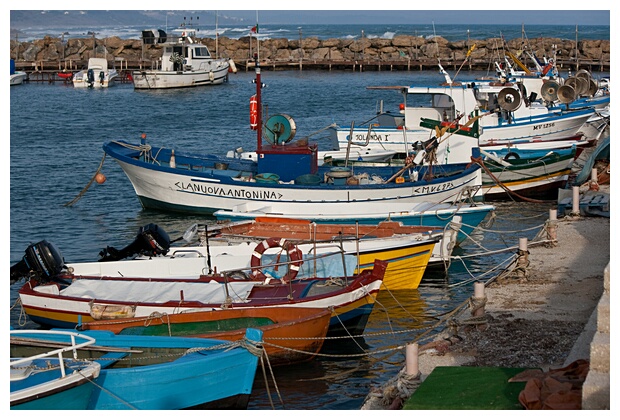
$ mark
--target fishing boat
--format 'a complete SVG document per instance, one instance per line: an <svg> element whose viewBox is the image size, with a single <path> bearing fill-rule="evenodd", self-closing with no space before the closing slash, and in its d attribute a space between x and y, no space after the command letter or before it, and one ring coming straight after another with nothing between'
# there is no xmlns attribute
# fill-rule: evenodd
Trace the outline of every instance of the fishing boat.
<svg viewBox="0 0 620 420"><path fill-rule="evenodd" d="M119 75L114 67L109 68L107 59L93 57L88 60L87 68L76 73L73 77L73 86L77 88L107 88L112 86L117 82Z"/></svg>
<svg viewBox="0 0 620 420"><path fill-rule="evenodd" d="M238 341L242 339L248 327L262 330L263 336L261 344L272 366L288 365L312 360L322 348L329 326L331 315L331 309L315 308L291 308L273 307L269 308L225 309L220 311L176 313L178 314L157 313L144 317L92 321L76 326L79 331L108 330L120 335L180 336L209 338L221 340Z"/></svg>
<svg viewBox="0 0 620 420"><path fill-rule="evenodd" d="M325 202L336 203L351 211L372 202L384 203L397 202L407 206L421 202L450 202L458 199L463 191L481 185L481 173L475 165L461 165L422 166L416 169L414 165L394 169L383 177L375 176L368 168L357 167L346 170L316 165L316 148L301 144L277 145L259 147L261 158L257 163L207 155L183 154L168 148L114 141L104 144L104 152L116 160L132 184L135 192L144 208L189 214L211 215L218 210L231 210L234 206L249 203L259 206L268 206L275 203L286 204L305 203L309 212L315 204Z"/></svg>
<svg viewBox="0 0 620 420"><path fill-rule="evenodd" d="M458 136L445 135L437 148L436 153L438 163L452 163L469 162L470 154L465 146L482 147L509 143L513 144L567 139L577 135L584 123L596 113L592 106L572 106L568 109L553 109L540 102L531 102L524 97L518 87L512 84L498 85L491 83L459 83L453 82L437 86L368 87L371 89L395 89L400 91L404 98L399 111L394 113L381 111L364 126L357 126L352 129L346 126L337 126L329 129L333 150L344 150L352 140L354 146L360 144L377 148L397 151L402 154L416 154L429 139L440 132L461 134Z"/></svg>
<svg viewBox="0 0 620 420"><path fill-rule="evenodd" d="M272 223L273 234L283 236L250 237L210 235L198 246L165 247L166 251L156 257L151 256L148 249L138 252L134 259L122 259L127 254L124 250L117 251L112 247L107 247L100 253L103 257L97 262L67 264L68 270L73 278L88 276L94 278L115 276L119 273L135 277L170 277L196 279L205 274L217 271L234 273L248 280L256 279L265 280L264 276L275 279L345 276L352 273L357 274L366 269L372 269L375 260L379 259L388 263L381 288L392 290L417 288L432 256L434 265L447 267L457 234L455 230L435 227L415 228L401 228L409 234L375 235L371 232L365 237L349 229L350 234L339 234L334 230L330 239L291 237L285 226ZM141 234L163 237L166 232L148 233L160 227L151 224L142 229L133 243L141 241ZM293 263L294 272L287 271L284 265L288 262ZM302 220L288 222L289 225L309 222ZM127 248L137 251L132 243ZM157 241L163 245L165 241Z"/></svg>
<svg viewBox="0 0 620 420"><path fill-rule="evenodd" d="M563 188L567 185L576 153L576 145L568 149L558 149L549 151L542 156L505 160L497 158L490 154L486 154L485 159L477 162L484 168L482 189L486 200L500 200L510 198L523 200L530 198L536 199L557 198L557 192L559 188Z"/></svg>
<svg viewBox="0 0 620 420"><path fill-rule="evenodd" d="M534 142L526 144L518 144L514 145L510 144L495 146L488 146L482 149L483 155L491 154L494 157L508 161L515 159L536 159L558 150L566 151L576 147L575 158L576 160L584 150L588 150L593 147L598 142L595 140L586 140L581 137L570 140L547 142Z"/></svg>
<svg viewBox="0 0 620 420"><path fill-rule="evenodd" d="M458 229L461 225L461 216L454 216L453 220L445 226L407 226L400 222L385 220L373 225L354 223L335 223L329 224L317 223L311 220L280 216L263 216L248 220L226 221L223 215L216 225L205 226L206 233L200 232L202 246L217 244L223 241L228 244L238 244L250 241L255 242L269 241L271 237L281 238L294 243L307 254L330 252L341 250L347 255L354 255L357 259L356 271L368 267L377 258L388 262L388 268L384 277L383 287L392 290L403 288L416 288L419 282L413 274L421 270L424 263L428 240L438 239L432 250L426 269L446 268L450 263L450 257L457 241ZM393 282L391 273L408 273L407 281L401 283ZM423 258L415 262L416 256Z"/></svg>
<svg viewBox="0 0 620 420"><path fill-rule="evenodd" d="M489 204L460 202L455 204L426 202L404 206L399 203L367 203L354 209L349 210L333 203L317 203L312 208L296 203L285 205L275 203L262 207L249 203L238 205L232 211L219 210L213 214L220 221L245 221L262 217L283 217L307 220L320 224L353 224L377 226L383 222L388 221L400 223L406 226L447 227L457 231L456 245L462 243L484 219L494 211L495 207ZM454 221L454 216L459 216L460 220Z"/></svg>
<svg viewBox="0 0 620 420"><path fill-rule="evenodd" d="M109 331L89 331L86 337L82 335L58 335L50 339L49 332L34 330L19 335L19 340L11 336L11 354L18 356L52 347L63 347L94 338L95 343L76 350L77 358L96 361L101 367L86 408L94 410L113 410L134 409L151 410L206 409L243 409L247 408L261 352L262 331L248 328L245 337L239 342L189 337L169 337L126 335L116 335ZM51 330L60 332L73 330Z"/></svg>
<svg viewBox="0 0 620 420"><path fill-rule="evenodd" d="M197 29L185 26L172 31L178 35L171 35L161 30L155 31L143 31L142 38L144 44L162 44L162 58L156 62L157 68L134 71L132 75L134 89L138 90L184 88L222 84L228 81L228 74L231 67L232 60L221 58L213 57L207 46L197 41Z"/></svg>
<svg viewBox="0 0 620 420"><path fill-rule="evenodd" d="M45 240L29 246L23 259L11 269L11 278L16 280L27 276L33 266L37 265L36 254L58 255L58 260L49 263L67 282L77 278L110 278L118 275L143 278L200 279L203 275L215 272L229 272L248 280L282 279L345 276L373 268L375 260L380 259L388 263L381 289L396 290L417 288L431 260L433 269L449 267L451 254L456 242L457 230L450 227L431 227L403 226L398 223L384 222L378 226L322 225L311 230L309 221L292 219L286 222L281 218L277 221L262 221L242 237L239 223L234 236L220 224L218 230L210 229L199 245L169 246L174 242L160 226L152 224L140 228L136 237L130 244L120 250L109 246L102 250L98 261L74 263L66 263L57 248ZM281 237L255 235L264 233L270 228L272 233ZM288 273L285 266L289 261L296 271ZM187 231L199 228L195 225Z"/></svg>
<svg viewBox="0 0 620 420"><path fill-rule="evenodd" d="M10 84L11 86L16 85L21 85L26 80L28 76L26 72L21 71L17 71L15 66L15 62L12 58L10 61Z"/></svg>
<svg viewBox="0 0 620 420"><path fill-rule="evenodd" d="M94 382L100 374L101 367L99 363L83 359L78 359L75 352L79 349L94 344L95 339L73 332L18 330L11 329L10 334L11 342L34 332L38 332L49 341L60 335L72 337L72 341L57 349L51 350L47 348L29 348L26 344L24 353L17 355L11 353L10 362L10 405L12 410L84 410L88 408L89 401L94 389Z"/></svg>
<svg viewBox="0 0 620 420"><path fill-rule="evenodd" d="M23 259L11 268L11 281L21 278L27 280L19 291L22 307L31 320L45 327L74 328L77 324L98 319L149 316L155 312L172 314L188 312L221 310L225 308L282 307L288 308L301 307L324 308L333 307L329 333L352 333L363 331L382 283L387 264L379 260L375 261L372 270L365 270L356 275L295 279L300 263L294 258L277 266L286 267L287 274L276 280L262 267L257 267L252 271L250 279L237 277L235 272L206 273L197 278L167 277L133 277L118 272L113 276L77 276L65 270L64 259L56 247L45 240L29 246ZM132 260L127 264L127 268L137 268ZM27 266L26 271L14 267ZM188 260L181 260L181 266Z"/></svg>
<svg viewBox="0 0 620 420"><path fill-rule="evenodd" d="M74 73L71 71L66 70L57 73L58 77L66 81L67 81L71 82L73 78Z"/></svg>

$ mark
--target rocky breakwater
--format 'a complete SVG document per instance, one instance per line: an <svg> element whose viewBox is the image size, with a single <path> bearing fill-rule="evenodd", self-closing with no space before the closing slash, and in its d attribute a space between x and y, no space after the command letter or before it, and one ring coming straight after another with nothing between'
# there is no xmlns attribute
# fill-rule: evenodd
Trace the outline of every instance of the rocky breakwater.
<svg viewBox="0 0 620 420"><path fill-rule="evenodd" d="M296 40L281 38L263 40L258 44L256 38L248 37L233 39L226 37L198 39L210 48L213 55L232 59L238 64L251 63L253 55L259 50L261 64L292 63L342 63L393 64L414 62L415 65L436 67L438 58L445 65L459 65L464 61L469 50L476 44L469 58L469 66L484 68L503 57L507 49L515 54L525 49L521 38L508 40L505 46L500 38L491 38L480 40L449 41L440 36L430 39L407 35L397 35L390 39L377 38L347 39L320 39L312 37ZM37 64L44 68L49 63L62 63L67 69L67 63L71 63L71 67L80 68L92 57L107 57L109 61L120 62L131 68L153 65L162 55L162 44L145 44L140 40L129 40L113 37L103 39L89 38L71 38L64 42L60 38L47 37L30 42L10 41L11 57L22 67ZM579 41L556 38L537 38L528 42L526 49L540 58L553 56L555 50L559 65L573 67L578 63L582 66L595 66L595 70L608 69L610 60L610 40L587 40ZM532 61L523 54L522 61Z"/></svg>

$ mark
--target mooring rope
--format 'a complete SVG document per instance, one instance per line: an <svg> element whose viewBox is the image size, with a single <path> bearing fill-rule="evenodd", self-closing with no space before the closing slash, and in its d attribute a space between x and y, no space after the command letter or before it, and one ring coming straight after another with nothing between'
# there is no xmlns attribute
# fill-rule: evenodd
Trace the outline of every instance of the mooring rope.
<svg viewBox="0 0 620 420"><path fill-rule="evenodd" d="M518 198L524 201L535 203L548 203L553 201L551 200L541 200L533 199L526 197L522 196L519 194L511 190L506 186L488 169L484 163L482 158L478 157L478 158L471 157L471 161L477 164L488 174L490 178L512 198L513 196Z"/></svg>
<svg viewBox="0 0 620 420"><path fill-rule="evenodd" d="M72 200L64 204L66 205L63 206L69 207L74 205L86 192L90 187L95 180L101 169L104 163L106 155L106 153L104 153L104 154L98 168L97 169L95 173L87 184L77 196Z"/></svg>

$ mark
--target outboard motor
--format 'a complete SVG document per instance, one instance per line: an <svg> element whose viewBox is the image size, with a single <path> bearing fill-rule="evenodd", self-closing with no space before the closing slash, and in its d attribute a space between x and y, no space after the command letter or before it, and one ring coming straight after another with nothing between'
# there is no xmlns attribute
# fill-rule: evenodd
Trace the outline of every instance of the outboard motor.
<svg viewBox="0 0 620 420"><path fill-rule="evenodd" d="M101 85L105 84L104 83L105 75L104 71L100 71L99 76L99 80Z"/></svg>
<svg viewBox="0 0 620 420"><path fill-rule="evenodd" d="M92 69L88 69L87 72L87 82L90 88L91 87L93 86L95 81L94 70Z"/></svg>
<svg viewBox="0 0 620 420"><path fill-rule="evenodd" d="M62 272L65 267L64 258L58 249L52 244L45 240L30 245L25 251L25 254L21 261L12 266L10 270L10 280L12 284L21 279L27 277L34 277L40 281L48 281Z"/></svg>
<svg viewBox="0 0 620 420"><path fill-rule="evenodd" d="M99 253L100 257L99 262L112 261L118 261L132 256L138 254L148 256L165 255L169 250L171 241L168 234L161 228L155 224L152 223L140 228L137 236L131 244L120 250L113 247L107 247Z"/></svg>

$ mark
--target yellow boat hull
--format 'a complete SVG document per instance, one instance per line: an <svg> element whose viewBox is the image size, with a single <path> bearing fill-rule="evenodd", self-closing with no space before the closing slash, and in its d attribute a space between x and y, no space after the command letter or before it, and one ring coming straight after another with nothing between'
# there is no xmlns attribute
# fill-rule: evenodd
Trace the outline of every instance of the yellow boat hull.
<svg viewBox="0 0 620 420"><path fill-rule="evenodd" d="M434 243L420 244L413 244L396 248L366 252L359 254L359 260L360 270L371 269L376 258L387 262L388 264L381 288L381 290L404 290L417 289L421 281L433 251Z"/></svg>

